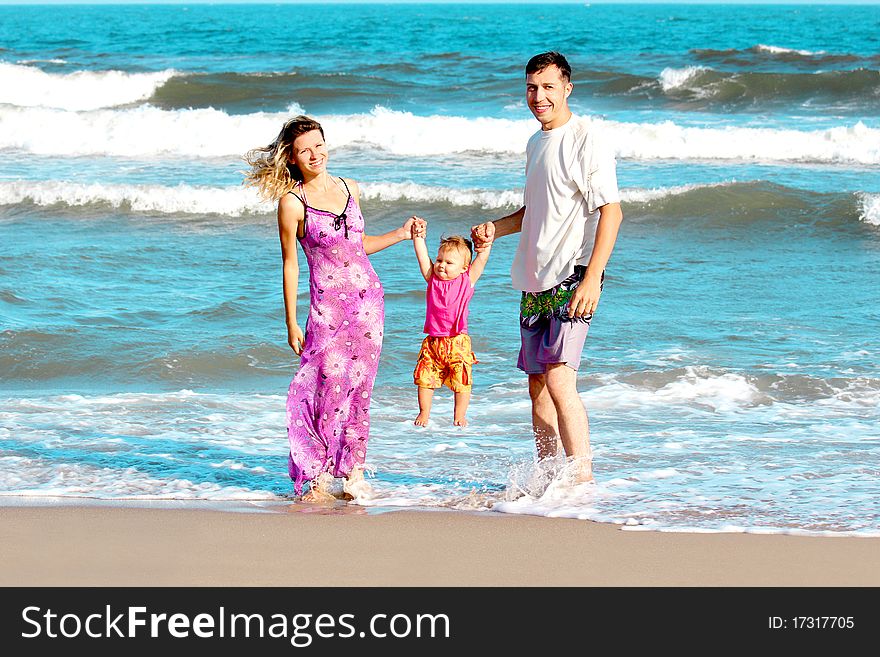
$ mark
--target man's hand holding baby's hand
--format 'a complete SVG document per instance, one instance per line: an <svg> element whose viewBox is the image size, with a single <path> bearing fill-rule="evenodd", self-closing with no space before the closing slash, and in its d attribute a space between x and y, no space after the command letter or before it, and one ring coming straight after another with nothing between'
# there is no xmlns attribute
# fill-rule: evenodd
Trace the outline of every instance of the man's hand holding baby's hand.
<svg viewBox="0 0 880 657"><path fill-rule="evenodd" d="M495 237L495 223L490 221L476 226L472 226L471 237L474 244L475 251L480 252L490 249Z"/></svg>
<svg viewBox="0 0 880 657"><path fill-rule="evenodd" d="M412 239L419 238L426 238L427 232L427 222L423 219L416 216L412 216L413 221L411 229L412 231Z"/></svg>

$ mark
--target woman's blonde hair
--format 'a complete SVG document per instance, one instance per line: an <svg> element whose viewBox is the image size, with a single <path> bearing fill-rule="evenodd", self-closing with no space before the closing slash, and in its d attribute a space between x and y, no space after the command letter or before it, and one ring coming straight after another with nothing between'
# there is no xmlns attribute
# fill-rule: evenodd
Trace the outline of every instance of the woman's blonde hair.
<svg viewBox="0 0 880 657"><path fill-rule="evenodd" d="M322 126L316 121L304 115L299 115L287 121L273 142L267 146L251 149L244 158L251 167L251 171L245 173L244 185L257 187L259 195L268 200L277 200L293 189L304 177L294 161L292 150L294 140L301 135L316 130L320 131L323 139L324 135Z"/></svg>

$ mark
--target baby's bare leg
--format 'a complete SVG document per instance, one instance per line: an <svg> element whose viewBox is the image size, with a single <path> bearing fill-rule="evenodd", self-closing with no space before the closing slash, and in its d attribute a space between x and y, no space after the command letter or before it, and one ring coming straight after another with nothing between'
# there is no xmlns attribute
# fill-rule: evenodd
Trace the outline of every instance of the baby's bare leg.
<svg viewBox="0 0 880 657"><path fill-rule="evenodd" d="M419 414L413 423L417 426L427 426L429 420L434 390L430 388L419 387L418 390Z"/></svg>
<svg viewBox="0 0 880 657"><path fill-rule="evenodd" d="M466 416L467 411L471 394L471 389L467 387L467 389L454 393L454 425L457 426L466 427L468 423Z"/></svg>

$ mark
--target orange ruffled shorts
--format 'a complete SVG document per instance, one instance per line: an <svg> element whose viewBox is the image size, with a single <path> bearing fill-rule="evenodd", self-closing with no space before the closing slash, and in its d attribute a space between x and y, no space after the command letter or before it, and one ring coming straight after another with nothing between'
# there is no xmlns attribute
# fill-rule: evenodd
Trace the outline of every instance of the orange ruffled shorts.
<svg viewBox="0 0 880 657"><path fill-rule="evenodd" d="M435 389L445 385L455 392L461 392L471 389L472 381L472 365L478 362L472 350L470 336L463 333L455 336L443 337L427 336L422 343L414 373L414 384L419 387Z"/></svg>

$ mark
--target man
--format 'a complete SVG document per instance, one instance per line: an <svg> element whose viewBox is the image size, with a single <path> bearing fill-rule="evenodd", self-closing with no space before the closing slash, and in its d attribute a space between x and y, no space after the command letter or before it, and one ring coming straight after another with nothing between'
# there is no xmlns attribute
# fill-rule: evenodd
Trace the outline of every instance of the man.
<svg viewBox="0 0 880 657"><path fill-rule="evenodd" d="M535 55L526 65L526 97L529 108L542 127L528 140L524 206L511 215L473 227L472 234L477 249L502 236L522 232L511 271L513 286L522 291L520 320L521 342L518 367L528 374L534 432L539 460L556 456L560 443L571 464L571 474L577 483L593 480L587 412L576 390L577 372L590 322L599 303L605 267L611 255L622 219L613 154L601 143L598 127L587 120L573 115L566 102L572 90L571 69L564 56L554 51Z"/></svg>

